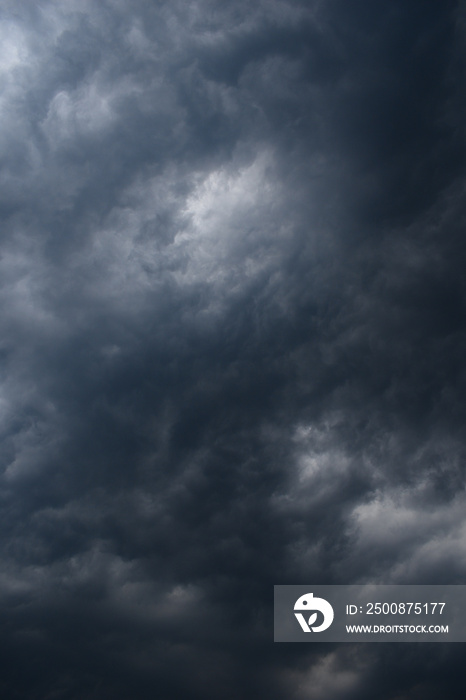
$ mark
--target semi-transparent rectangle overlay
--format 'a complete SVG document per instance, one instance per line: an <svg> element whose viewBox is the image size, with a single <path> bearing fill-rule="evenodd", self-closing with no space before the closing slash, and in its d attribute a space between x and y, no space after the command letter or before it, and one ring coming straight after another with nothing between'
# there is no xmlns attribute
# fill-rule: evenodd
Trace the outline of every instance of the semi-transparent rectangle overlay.
<svg viewBox="0 0 466 700"><path fill-rule="evenodd" d="M274 641L281 642L466 642L466 585L367 585L278 585L274 587Z"/></svg>

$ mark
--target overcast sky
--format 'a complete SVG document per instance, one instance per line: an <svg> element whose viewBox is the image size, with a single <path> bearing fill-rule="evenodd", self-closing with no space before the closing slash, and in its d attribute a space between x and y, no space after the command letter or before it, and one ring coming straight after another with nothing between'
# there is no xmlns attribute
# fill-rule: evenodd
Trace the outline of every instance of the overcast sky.
<svg viewBox="0 0 466 700"><path fill-rule="evenodd" d="M466 8L463 2L415 0L3 0L0 18L1 451L0 504L1 696L13 700L428 700L464 697L464 645L273 644L273 584L466 583L465 405L466 305L465 91Z"/></svg>

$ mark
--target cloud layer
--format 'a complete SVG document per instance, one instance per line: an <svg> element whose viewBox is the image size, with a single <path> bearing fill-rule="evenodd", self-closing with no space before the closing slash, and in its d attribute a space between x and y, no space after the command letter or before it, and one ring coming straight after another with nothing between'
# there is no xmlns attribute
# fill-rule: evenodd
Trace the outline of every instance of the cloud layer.
<svg viewBox="0 0 466 700"><path fill-rule="evenodd" d="M12 700L268 698L272 700L421 700L460 696L462 664L456 645L425 645L400 652L397 646L273 645L272 641L272 586L278 583L463 583L466 572L464 466L465 323L464 16L463 3L268 0L263 2L200 0L196 3L99 0L24 2L5 2L0 22L1 274L1 497L0 594L3 626L1 690Z"/></svg>

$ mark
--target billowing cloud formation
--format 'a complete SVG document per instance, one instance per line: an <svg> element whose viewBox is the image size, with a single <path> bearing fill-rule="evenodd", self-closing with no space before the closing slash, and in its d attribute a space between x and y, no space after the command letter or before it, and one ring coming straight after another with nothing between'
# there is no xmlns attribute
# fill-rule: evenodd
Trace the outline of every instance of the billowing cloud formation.
<svg viewBox="0 0 466 700"><path fill-rule="evenodd" d="M274 645L272 641L272 585L278 583L462 583L466 574L464 468L465 379L464 110L464 6L460 3L269 0L255 3L200 0L196 3L101 0L4 3L0 25L1 189L1 420L2 438L0 586L3 625L1 690L14 699L278 698L295 700L410 699L460 698L461 664L457 650L433 645L401 651L391 646Z"/></svg>

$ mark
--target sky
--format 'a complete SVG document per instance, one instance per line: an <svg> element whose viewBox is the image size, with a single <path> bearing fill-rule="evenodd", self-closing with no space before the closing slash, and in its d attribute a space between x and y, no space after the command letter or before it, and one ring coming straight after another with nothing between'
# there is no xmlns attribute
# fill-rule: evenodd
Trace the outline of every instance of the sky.
<svg viewBox="0 0 466 700"><path fill-rule="evenodd" d="M419 0L156 0L4 0L0 12L0 357L1 474L0 479L0 691L9 700L429 700L463 697L465 676L462 644L278 644L273 642L273 585L278 584L462 584L466 583L465 404L466 213L465 114L466 7L463 2Z"/></svg>

